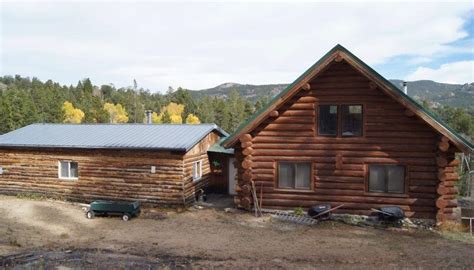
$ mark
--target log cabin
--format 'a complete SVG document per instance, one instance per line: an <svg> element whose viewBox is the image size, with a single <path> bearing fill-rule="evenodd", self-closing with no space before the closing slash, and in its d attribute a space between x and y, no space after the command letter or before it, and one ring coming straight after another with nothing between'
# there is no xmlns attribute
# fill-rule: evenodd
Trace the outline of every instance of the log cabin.
<svg viewBox="0 0 474 270"><path fill-rule="evenodd" d="M210 163L207 152L209 148L228 134L214 124L186 125L118 124L33 124L0 136L0 193L13 195L21 193L38 193L70 200L88 202L96 199L135 200L150 204L173 205L188 205L195 201L195 196L208 185L211 175Z"/></svg>
<svg viewBox="0 0 474 270"><path fill-rule="evenodd" d="M221 143L224 148L234 148L237 172L235 204L243 208L250 208L253 202L251 194L251 180L255 183L258 196L262 195L264 208L284 208L307 207L321 203L329 203L334 206L345 204L336 212L352 214L370 215L371 209L392 205L401 207L409 217L444 220L453 219L453 209L457 206L455 182L459 179L454 167L459 163L454 153L462 152L469 153L473 152L473 145L387 80L342 46L337 45L278 95L272 99L268 105L257 112L234 133Z"/></svg>

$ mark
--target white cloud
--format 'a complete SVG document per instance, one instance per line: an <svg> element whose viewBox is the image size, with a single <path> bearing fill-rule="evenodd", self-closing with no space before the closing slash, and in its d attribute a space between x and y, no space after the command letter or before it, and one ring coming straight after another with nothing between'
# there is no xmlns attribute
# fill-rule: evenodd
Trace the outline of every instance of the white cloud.
<svg viewBox="0 0 474 270"><path fill-rule="evenodd" d="M136 4L120 2L108 3L43 3L38 4L6 2L2 4L1 17L2 29L0 45L0 69L3 73L37 76L41 79L53 79L67 84L76 83L79 78L90 77L96 84L112 82L119 86L130 85L134 77L144 87L163 91L168 85L188 87L194 89L210 87L222 82L261 83L290 82L336 44L342 44L370 65L387 63L389 59L399 56L409 56L413 64L428 63L436 56L447 55L458 52L459 48L448 44L467 36L462 27L466 20L465 15L472 7L472 3L383 3L350 4L340 3L273 3L269 4L235 3L226 4L208 3L159 3L141 2Z"/></svg>
<svg viewBox="0 0 474 270"><path fill-rule="evenodd" d="M458 61L460 62L455 62L444 64L437 68L420 67L413 73L407 76L405 80L432 80L440 82L451 83L455 83L462 84L467 83L474 82L474 61Z"/></svg>

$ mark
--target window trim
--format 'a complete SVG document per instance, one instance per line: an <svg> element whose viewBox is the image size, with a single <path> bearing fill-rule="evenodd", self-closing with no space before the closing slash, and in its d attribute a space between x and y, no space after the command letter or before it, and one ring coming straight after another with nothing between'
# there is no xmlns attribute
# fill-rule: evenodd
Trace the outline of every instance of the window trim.
<svg viewBox="0 0 474 270"><path fill-rule="evenodd" d="M65 180L78 180L79 178L79 164L77 161L69 160L59 160L58 163L58 179ZM68 177L65 177L61 176L62 169L61 167L61 163L63 162L67 162L68 166ZM70 177L71 171L71 163L77 163L77 172L78 176L76 177Z"/></svg>
<svg viewBox="0 0 474 270"><path fill-rule="evenodd" d="M275 164L274 169L274 173L275 177L274 182L274 190L279 191L288 191L302 193L310 193L314 192L314 163L311 161L304 161L284 160L277 160L273 163ZM279 163L295 163L293 164L299 163L310 164L310 186L308 189L296 188L280 188L279 185Z"/></svg>
<svg viewBox="0 0 474 270"><path fill-rule="evenodd" d="M385 197L394 197L405 198L409 197L409 191L410 181L409 174L410 170L408 165L403 164L399 163L367 163L369 164L364 164L365 182L365 193L364 195L374 196ZM375 192L369 191L370 171L369 166L371 165L390 166L403 166L405 170L404 181L404 192L402 193L378 192Z"/></svg>
<svg viewBox="0 0 474 270"><path fill-rule="evenodd" d="M193 182L196 182L202 179L203 172L202 171L203 160L198 160L194 162L193 161L192 176ZM198 168L198 163L199 165L199 174L197 177L195 174L195 169Z"/></svg>
<svg viewBox="0 0 474 270"><path fill-rule="evenodd" d="M315 112L316 117L315 122L315 127L316 125L315 132L316 136L326 137L333 138L366 138L366 115L365 110L366 106L365 102L344 102L340 103L330 102L321 102L316 105ZM362 136L342 136L342 119L341 106L350 106L353 105L358 105L362 106ZM336 135L327 135L319 133L319 109L322 104L322 106L333 105L337 106L337 130Z"/></svg>

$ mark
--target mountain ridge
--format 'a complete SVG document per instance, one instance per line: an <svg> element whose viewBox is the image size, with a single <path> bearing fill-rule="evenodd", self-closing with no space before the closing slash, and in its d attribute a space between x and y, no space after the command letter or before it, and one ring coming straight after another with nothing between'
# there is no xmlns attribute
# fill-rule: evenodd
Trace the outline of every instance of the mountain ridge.
<svg viewBox="0 0 474 270"><path fill-rule="evenodd" d="M420 80L416 81L408 81L408 95L420 102L425 100L430 102L432 106L436 107L441 106L463 107L464 108L473 109L474 99L474 83L456 84L446 83L442 83L430 80ZM232 90L236 90L242 96L254 102L261 98L266 97L270 98L276 95L283 90L289 85L284 83L255 85L253 84L244 84L232 82L227 82L211 88L196 90L190 90L191 94L196 98L200 98L204 96L211 96L221 98L227 98L229 94ZM396 86L401 89L403 80L395 79L389 80Z"/></svg>

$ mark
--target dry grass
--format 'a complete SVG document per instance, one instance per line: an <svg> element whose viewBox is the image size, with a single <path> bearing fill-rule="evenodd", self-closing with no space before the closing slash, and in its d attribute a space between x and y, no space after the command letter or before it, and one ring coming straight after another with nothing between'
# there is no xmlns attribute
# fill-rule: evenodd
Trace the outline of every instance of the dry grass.
<svg viewBox="0 0 474 270"><path fill-rule="evenodd" d="M462 224L457 222L451 221L446 221L441 224L438 228L438 233L445 238L452 240L465 242L470 243L474 243L474 237L470 235L469 230L469 228Z"/></svg>

